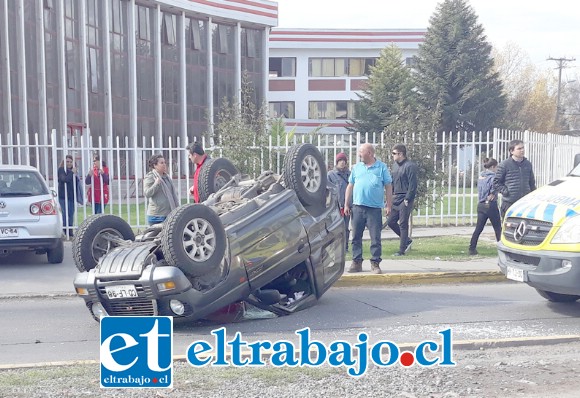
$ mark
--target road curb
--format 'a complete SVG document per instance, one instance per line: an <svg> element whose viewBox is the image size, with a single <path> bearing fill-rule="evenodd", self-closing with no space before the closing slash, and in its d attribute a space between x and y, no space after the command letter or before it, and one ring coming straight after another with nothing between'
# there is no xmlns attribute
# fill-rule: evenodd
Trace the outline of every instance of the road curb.
<svg viewBox="0 0 580 398"><path fill-rule="evenodd" d="M349 287L371 285L393 285L416 284L461 283L503 282L508 281L502 273L498 271L463 271L461 272L442 272L420 273L382 274L354 274L344 275L332 286L341 287Z"/></svg>
<svg viewBox="0 0 580 398"><path fill-rule="evenodd" d="M580 341L580 335L558 335L556 336L545 336L527 337L479 340L457 340L453 341L453 350L477 350L493 348L499 348L529 346L551 345L568 343ZM72 361L59 361L32 363L16 364L0 364L0 371L7 370L30 369L47 367L70 366L88 364L100 364L99 360L74 360ZM397 345L401 351L413 351L420 343L403 343ZM187 362L186 355L173 355L173 362ZM274 353L270 351L263 351L261 358L266 361ZM251 355L251 351L243 351L241 354L242 359ZM198 356L199 359L208 358L212 358L212 354L209 353L203 356ZM299 355L300 350L296 350L294 354ZM230 353L226 353L226 360L228 360Z"/></svg>

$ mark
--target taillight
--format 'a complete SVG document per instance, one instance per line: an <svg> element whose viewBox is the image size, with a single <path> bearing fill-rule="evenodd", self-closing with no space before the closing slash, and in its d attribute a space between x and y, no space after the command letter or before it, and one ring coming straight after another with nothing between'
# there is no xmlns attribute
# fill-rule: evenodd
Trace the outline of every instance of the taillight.
<svg viewBox="0 0 580 398"><path fill-rule="evenodd" d="M30 214L41 216L42 215L56 215L57 211L56 206L53 199L45 201L39 202L34 203L30 205Z"/></svg>

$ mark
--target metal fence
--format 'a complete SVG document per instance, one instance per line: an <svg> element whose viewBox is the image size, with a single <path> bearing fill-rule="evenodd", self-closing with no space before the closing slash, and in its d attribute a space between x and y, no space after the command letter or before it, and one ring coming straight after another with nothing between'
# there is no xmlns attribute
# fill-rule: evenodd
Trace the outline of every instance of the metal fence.
<svg viewBox="0 0 580 398"><path fill-rule="evenodd" d="M169 171L182 203L190 203L192 199L188 192L192 182L193 169L188 159L184 141L168 139L168 147L155 146L154 142L143 141L134 145L118 139L104 144L100 138L93 141L90 136L73 142L64 135L59 138L54 130L51 134L16 135L16 141L0 137L0 164L25 164L37 167L53 189L57 188L57 168L66 155L73 155L82 182L91 169L93 156L97 155L108 164L110 175L110 201L104 212L124 217L138 231L146 226L145 210L146 204L142 192L142 180L147 171L147 161L153 153L163 153L169 165ZM522 139L526 145L526 155L533 164L539 187L565 174L572 168L574 155L580 152L580 137L563 136L552 134L499 130L484 133L466 132L453 134L427 135L428 139L435 143L439 157L432 158L439 177L436 181L429 181L434 190L433 198L436 199L435 188L443 192L443 197L417 209L413 219L414 225L460 225L473 224L477 216L477 178L483 167L481 160L484 156L497 158L498 162L508 157L508 142L514 139ZM268 148L260 148L261 158L260 163L281 174L284 156L291 145L301 142L314 143L321 151L329 168L333 166L336 153L345 152L351 165L357 161L357 149L362 142L370 142L384 149L394 138L383 133L363 134L357 133L340 135L299 135L271 140ZM75 225L94 212L90 204L77 208ZM411 141L416 145L422 145L407 134L398 134L397 140L401 142ZM219 157L222 150L218 147L204 146L213 157ZM387 164L391 159L383 159Z"/></svg>

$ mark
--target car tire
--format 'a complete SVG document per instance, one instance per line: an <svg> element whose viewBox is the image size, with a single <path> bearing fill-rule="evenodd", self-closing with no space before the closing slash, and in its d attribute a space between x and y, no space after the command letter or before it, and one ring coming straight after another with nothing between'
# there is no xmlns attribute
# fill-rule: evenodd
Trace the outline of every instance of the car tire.
<svg viewBox="0 0 580 398"><path fill-rule="evenodd" d="M170 265L176 266L187 275L193 277L203 276L219 266L226 251L226 236L225 229L218 215L210 208L201 204L193 204L191 205L183 205L172 211L163 224L161 235L161 248L166 262Z"/></svg>
<svg viewBox="0 0 580 398"><path fill-rule="evenodd" d="M231 161L225 158L216 158L207 160L202 165L199 176L198 183L199 196L200 202L207 200L210 195L216 192L226 184L234 176L240 172L238 170Z"/></svg>
<svg viewBox="0 0 580 398"><path fill-rule="evenodd" d="M91 270L97 265L100 258L117 246L104 236L110 234L117 238L124 240L134 240L135 236L131 226L123 219L117 216L108 214L98 214L88 218L81 223L76 234L72 245L74 262L78 270L82 272Z"/></svg>
<svg viewBox="0 0 580 398"><path fill-rule="evenodd" d="M63 262L64 256L64 245L62 239L60 239L56 247L47 250L47 258L49 263L54 264L59 264Z"/></svg>
<svg viewBox="0 0 580 398"><path fill-rule="evenodd" d="M563 294L547 291L539 289L536 288L536 291L544 298L552 302L565 303L570 302L574 302L580 299L580 296L576 295L573 295Z"/></svg>
<svg viewBox="0 0 580 398"><path fill-rule="evenodd" d="M311 144L300 144L290 148L285 158L284 165L284 179L286 187L294 190L299 199L304 206L317 206L324 205L326 200L327 176L327 172L323 157L317 148Z"/></svg>

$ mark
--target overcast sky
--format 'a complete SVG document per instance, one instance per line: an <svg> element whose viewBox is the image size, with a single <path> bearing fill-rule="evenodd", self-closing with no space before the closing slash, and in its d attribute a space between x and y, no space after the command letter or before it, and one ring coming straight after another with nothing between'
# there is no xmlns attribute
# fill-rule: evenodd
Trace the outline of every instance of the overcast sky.
<svg viewBox="0 0 580 398"><path fill-rule="evenodd" d="M501 49L508 42L513 42L529 55L532 62L542 68L555 68L557 62L545 60L549 58L576 58L575 62L568 64L575 67L567 70L568 75L580 72L580 4L573 0L550 0L546 1L514 0L468 0L483 27L490 43L495 47ZM439 0L355 0L349 1L327 0L276 0L279 5L279 27L290 28L384 29L411 28L427 28L431 16L435 11Z"/></svg>

